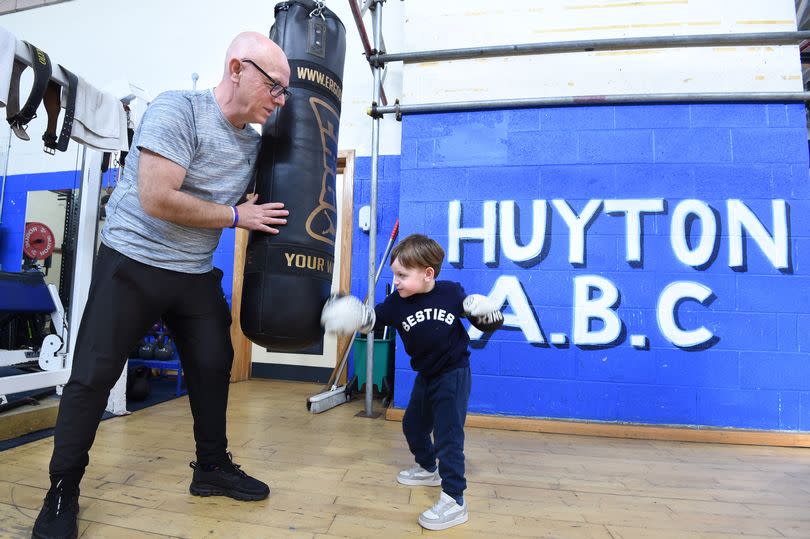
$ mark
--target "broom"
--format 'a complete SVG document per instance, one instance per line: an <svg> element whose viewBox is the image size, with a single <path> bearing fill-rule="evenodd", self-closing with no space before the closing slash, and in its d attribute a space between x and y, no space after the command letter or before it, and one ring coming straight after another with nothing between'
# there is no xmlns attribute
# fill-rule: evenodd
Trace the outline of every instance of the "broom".
<svg viewBox="0 0 810 539"><path fill-rule="evenodd" d="M345 348L342 353L342 358L340 362L333 371L325 387L323 392L309 397L307 401L307 409L312 413L320 413L335 407L346 402L350 399L350 394L348 385L338 386L342 373L348 362L348 358L356 333L355 333L346 341ZM385 250L375 276L375 286L378 281L385 261L388 257L391 249L398 233L399 224L399 220L397 219Z"/></svg>

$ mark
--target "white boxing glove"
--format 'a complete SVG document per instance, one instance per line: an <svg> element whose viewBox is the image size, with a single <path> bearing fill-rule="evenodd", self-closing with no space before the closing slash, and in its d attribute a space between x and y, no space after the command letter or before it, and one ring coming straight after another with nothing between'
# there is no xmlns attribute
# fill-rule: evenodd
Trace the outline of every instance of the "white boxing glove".
<svg viewBox="0 0 810 539"><path fill-rule="evenodd" d="M496 330L504 324L504 317L499 307L486 296L478 294L470 294L463 301L463 306L466 316L474 327L484 332L491 332Z"/></svg>
<svg viewBox="0 0 810 539"><path fill-rule="evenodd" d="M368 333L373 329L376 319L374 310L370 308L353 295L332 295L327 301L322 310L321 323L327 333L341 335L351 335L358 331L362 333Z"/></svg>
<svg viewBox="0 0 810 539"><path fill-rule="evenodd" d="M463 308L466 316L482 316L496 311L500 311L500 308L486 296L479 294L470 294L463 301Z"/></svg>

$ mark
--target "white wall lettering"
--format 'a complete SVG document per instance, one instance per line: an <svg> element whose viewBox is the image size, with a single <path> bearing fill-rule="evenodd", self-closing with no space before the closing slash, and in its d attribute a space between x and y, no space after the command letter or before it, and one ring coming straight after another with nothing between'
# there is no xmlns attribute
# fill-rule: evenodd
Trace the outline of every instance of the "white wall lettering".
<svg viewBox="0 0 810 539"><path fill-rule="evenodd" d="M610 216L623 215L625 219L625 260L631 264L644 262L643 215L664 213L667 203L663 198L589 200L578 214L565 199L553 199L550 206L545 200L531 200L531 230L519 230L518 202L513 200L470 202L466 205L480 204L481 226L462 226L462 201L450 201L448 209L448 261L456 264L462 261L463 241L483 241L482 263L492 265L498 258L498 247L502 256L514 262L531 262L538 267L542 262L540 255L555 248L548 238L559 238L561 234L549 234L549 207L556 211L568 228L568 262L573 265L584 265L586 261L586 233L602 209ZM668 231L656 231L668 235L675 259L684 265L702 270L713 263L721 241L728 241L729 267L744 271L747 266L746 239L750 238L774 268L782 270L791 268L788 206L785 200L772 200L770 232L759 217L740 199L727 199L725 207L726 217L703 200L689 199L673 202ZM571 344L583 346L616 346L622 337L623 323L617 305L622 293L612 281L600 275L578 275L572 270L573 294ZM676 312L682 301L693 300L706 306L713 293L709 287L693 281L676 281L666 286L658 297L655 307L658 326L661 334L674 345L690 349L707 343L716 337L708 327L685 328L678 325ZM500 307L507 304L512 312L505 312L505 326L520 330L529 343L547 344L541 325L543 298L528 298L517 275L499 274L489 295ZM637 349L645 349L648 336L635 333L629 336ZM553 345L565 345L569 341L567 334L556 332ZM480 339L483 333L471 326L467 332L472 340ZM728 236L721 235L719 223L728 223ZM644 271L644 265L640 264L630 271Z"/></svg>
<svg viewBox="0 0 810 539"><path fill-rule="evenodd" d="M621 330L621 322L613 307L619 299L619 292L615 285L607 279L596 275L582 275L574 278L573 338L573 342L578 345L607 345L613 343L619 338ZM593 331L590 327L591 320L601 320L603 324L601 329ZM592 289L598 291L598 295L591 298Z"/></svg>
<svg viewBox="0 0 810 539"><path fill-rule="evenodd" d="M701 266L710 260L715 244L717 232L717 225L714 213L708 205L698 200L683 200L673 209L670 232L670 242L676 257L684 264L695 267ZM701 236L694 249L689 248L687 223L691 216L700 221Z"/></svg>
<svg viewBox="0 0 810 539"><path fill-rule="evenodd" d="M769 235L763 224L750 209L741 200L729 199L727 203L727 208L729 227L729 266L733 268L743 268L747 264L743 253L743 231L747 232L776 269L787 269L789 257L787 211L787 206L785 200L771 200L773 214L772 235Z"/></svg>
<svg viewBox="0 0 810 539"><path fill-rule="evenodd" d="M504 326L520 329L528 342L535 344L542 344L546 342L542 332L532 310L528 299L517 277L510 275L502 275L497 278L488 296L495 304L502 307L507 302L513 313L504 312ZM469 327L468 334L471 340L477 340L484 334L473 326Z"/></svg>
<svg viewBox="0 0 810 539"><path fill-rule="evenodd" d="M569 262L572 264L583 264L585 259L585 232L590 224L596 216L602 204L602 200L590 200L579 215L575 213L565 200L555 199L551 202L569 228Z"/></svg>
<svg viewBox="0 0 810 539"><path fill-rule="evenodd" d="M483 203L483 226L462 228L461 223L462 208L460 200L450 201L448 212L448 263L460 263L462 240L483 240L484 246L484 262L490 264L495 262L496 258L495 242L497 232L496 201L487 201Z"/></svg>
<svg viewBox="0 0 810 539"><path fill-rule="evenodd" d="M642 260L641 255L641 239L642 227L641 216L645 213L661 213L664 209L664 199L620 199L616 200L604 200L604 211L609 214L624 214L626 223L626 262L639 262Z"/></svg>
<svg viewBox="0 0 810 539"><path fill-rule="evenodd" d="M712 294L711 289L699 283L687 281L677 281L669 284L660 295L657 306L657 318L659 327L663 336L678 347L694 347L709 341L713 336L712 332L703 326L693 330L685 330L679 327L675 320L677 304L685 299L694 299L701 303L707 300Z"/></svg>
<svg viewBox="0 0 810 539"><path fill-rule="evenodd" d="M529 242L522 246L517 243L516 238L517 225L516 220L515 201L500 201L500 242L504 255L509 259L516 262L528 261L538 256L542 251L545 241L547 206L546 200L532 200L532 225Z"/></svg>

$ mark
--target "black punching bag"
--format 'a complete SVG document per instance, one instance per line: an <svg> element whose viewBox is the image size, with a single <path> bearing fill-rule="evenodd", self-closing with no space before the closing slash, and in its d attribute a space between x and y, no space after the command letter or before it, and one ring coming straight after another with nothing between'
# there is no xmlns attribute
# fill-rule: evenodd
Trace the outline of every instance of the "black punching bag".
<svg viewBox="0 0 810 539"><path fill-rule="evenodd" d="M283 107L275 111L264 126L257 173L258 203L282 202L289 211L286 225L282 226L277 236L251 231L246 254L241 309L241 328L249 339L263 347L286 351L299 350L321 339L320 313L331 289L337 220L335 185L338 133L345 49L345 29L341 21L320 2L307 0L281 2L275 6L275 21L269 35L286 53L291 68L290 87L292 94Z"/></svg>

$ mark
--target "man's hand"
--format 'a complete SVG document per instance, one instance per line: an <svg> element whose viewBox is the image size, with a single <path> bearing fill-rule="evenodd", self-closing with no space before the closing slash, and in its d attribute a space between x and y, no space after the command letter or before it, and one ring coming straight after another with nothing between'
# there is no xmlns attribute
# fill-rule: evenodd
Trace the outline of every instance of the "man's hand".
<svg viewBox="0 0 810 539"><path fill-rule="evenodd" d="M287 223L285 217L289 215L289 211L284 209L284 204L279 202L270 202L262 204L257 204L258 194L253 193L247 196L247 201L238 206L239 218L237 227L249 230L255 230L271 234L278 234L279 230L268 225L283 225Z"/></svg>

